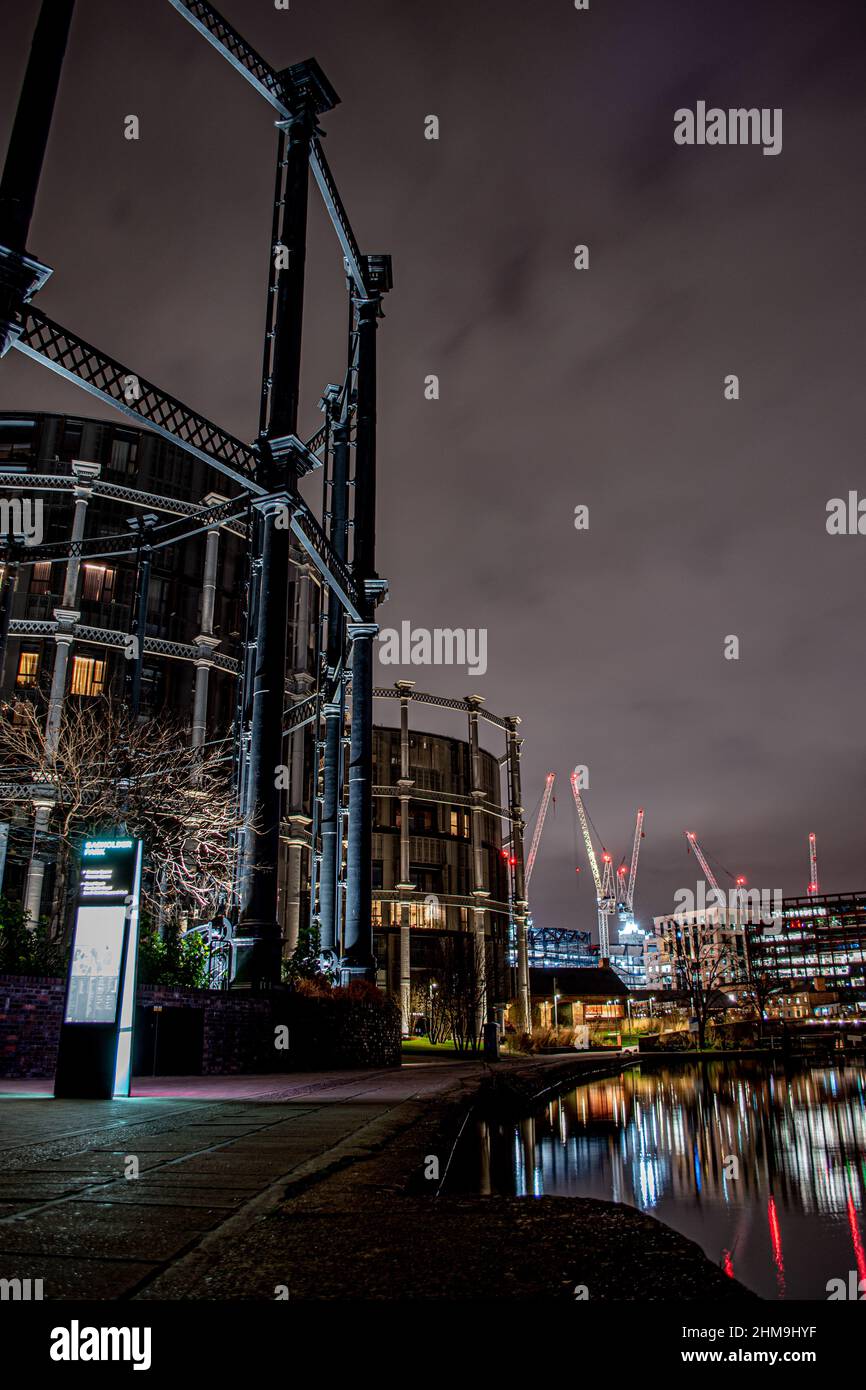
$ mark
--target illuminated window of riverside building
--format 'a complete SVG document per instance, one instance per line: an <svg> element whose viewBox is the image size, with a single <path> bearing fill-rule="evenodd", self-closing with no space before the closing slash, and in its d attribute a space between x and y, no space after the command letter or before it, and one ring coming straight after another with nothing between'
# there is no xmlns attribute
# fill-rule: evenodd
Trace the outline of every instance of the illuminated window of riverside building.
<svg viewBox="0 0 866 1390"><path fill-rule="evenodd" d="M20 688L34 688L37 682L39 655L37 651L22 651L19 656L19 663L16 678L16 686Z"/></svg>
<svg viewBox="0 0 866 1390"><path fill-rule="evenodd" d="M115 570L104 565L87 563L83 567L84 575L82 589L82 599L93 602L109 601L113 598L116 574Z"/></svg>
<svg viewBox="0 0 866 1390"><path fill-rule="evenodd" d="M100 659L75 655L73 659L73 664L71 686L71 694L77 696L91 697L101 695L104 689L105 661Z"/></svg>

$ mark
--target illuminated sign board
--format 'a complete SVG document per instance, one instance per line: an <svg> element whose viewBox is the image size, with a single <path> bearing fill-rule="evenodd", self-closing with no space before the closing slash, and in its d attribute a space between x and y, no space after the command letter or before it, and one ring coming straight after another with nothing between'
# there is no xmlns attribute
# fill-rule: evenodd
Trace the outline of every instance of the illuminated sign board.
<svg viewBox="0 0 866 1390"><path fill-rule="evenodd" d="M80 906L77 917L64 1021L75 1023L115 1023L120 985L126 917L125 906L106 907Z"/></svg>
<svg viewBox="0 0 866 1390"><path fill-rule="evenodd" d="M128 1096L138 939L138 902L140 890L142 846L139 840L119 836L87 840L82 848L70 963L55 1085L55 1096Z"/></svg>

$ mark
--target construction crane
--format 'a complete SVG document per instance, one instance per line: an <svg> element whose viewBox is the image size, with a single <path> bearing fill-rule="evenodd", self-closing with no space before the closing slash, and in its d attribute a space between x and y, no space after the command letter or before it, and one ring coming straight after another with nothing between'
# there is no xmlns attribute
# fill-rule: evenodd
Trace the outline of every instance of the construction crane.
<svg viewBox="0 0 866 1390"><path fill-rule="evenodd" d="M686 837L689 844L689 849L693 850L699 862L705 878L710 888L714 890L722 902L726 901L726 896L720 888L717 879L704 854L694 832L685 832ZM747 881L744 876L734 876L729 870L725 870L729 877L733 879L737 891L746 886ZM738 901L740 896L738 891L737 896Z"/></svg>
<svg viewBox="0 0 866 1390"><path fill-rule="evenodd" d="M546 777L545 785L533 833L525 868L525 884L528 889L534 866L547 813L552 795L555 778L555 773L549 772Z"/></svg>
<svg viewBox="0 0 866 1390"><path fill-rule="evenodd" d="M624 861L620 866L618 873L618 885L619 892L618 913L624 931L635 929L634 906L634 896L640 845L643 834L644 810L640 807L637 812L630 868L627 872ZM627 885L624 881L628 871Z"/></svg>
<svg viewBox="0 0 866 1390"><path fill-rule="evenodd" d="M817 859L816 834L810 833L808 838L809 844L810 874L810 880L808 886L808 894L816 896L819 892L819 885Z"/></svg>
<svg viewBox="0 0 866 1390"><path fill-rule="evenodd" d="M614 892L614 879L611 855L602 847L602 858L603 870L600 871L592 841L587 814L580 793L576 768L571 775L571 786L596 891L598 912L599 942L599 954L602 959L609 957L609 919L616 909L616 898Z"/></svg>
<svg viewBox="0 0 866 1390"><path fill-rule="evenodd" d="M694 832L684 832L689 843L689 849L693 850L703 872L708 885L718 893L721 892L716 878L703 852Z"/></svg>

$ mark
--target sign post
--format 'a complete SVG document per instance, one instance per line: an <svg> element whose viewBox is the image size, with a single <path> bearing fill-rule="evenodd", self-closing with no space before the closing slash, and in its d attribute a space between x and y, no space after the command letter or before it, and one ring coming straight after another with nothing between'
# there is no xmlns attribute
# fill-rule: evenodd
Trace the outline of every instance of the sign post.
<svg viewBox="0 0 866 1390"><path fill-rule="evenodd" d="M142 841L119 837L85 840L82 852L70 960L55 1079L54 1097L108 1098L129 1096L138 942Z"/></svg>

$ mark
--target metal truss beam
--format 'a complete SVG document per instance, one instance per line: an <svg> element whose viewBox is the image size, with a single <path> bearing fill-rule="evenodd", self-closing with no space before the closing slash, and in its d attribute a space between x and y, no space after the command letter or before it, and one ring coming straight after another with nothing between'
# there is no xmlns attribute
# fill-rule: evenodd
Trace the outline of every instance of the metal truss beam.
<svg viewBox="0 0 866 1390"><path fill-rule="evenodd" d="M168 0L174 9L193 25L203 36L279 113L283 120L290 120L296 113L291 103L282 74L273 69L206 0ZM342 249L348 271L361 295L367 296L370 289L365 278L361 255L347 215L318 138L314 134L310 147L311 168Z"/></svg>
<svg viewBox="0 0 866 1390"><path fill-rule="evenodd" d="M138 422L142 422L165 438L226 475L240 487L262 494L266 489L256 482L257 460L253 449L118 362L54 322L38 310L28 306L25 311L23 330L13 346L26 355L44 363L57 373Z"/></svg>
<svg viewBox="0 0 866 1390"><path fill-rule="evenodd" d="M279 75L212 5L201 0L168 0L172 7L188 21L279 113L284 120L294 115L293 109L287 102L282 81Z"/></svg>
<svg viewBox="0 0 866 1390"><path fill-rule="evenodd" d="M421 789L413 786L408 794L411 801L425 801L452 806L463 806L467 808L479 807L484 812L502 821L510 822L511 818L507 812L491 803L474 801L471 796L430 789ZM378 798L399 799L407 794L400 786L375 785L373 789L373 796Z"/></svg>
<svg viewBox="0 0 866 1390"><path fill-rule="evenodd" d="M161 656L172 659L194 662L201 660L203 653L197 645L178 643L155 637L145 637L143 645L145 654ZM73 630L74 640L115 649L124 648L130 636L126 631L99 628L76 623ZM9 636L47 638L53 636L58 624L53 620L18 619L9 621ZM240 661L212 650L207 659L213 666L236 676L240 670Z"/></svg>
<svg viewBox="0 0 866 1390"><path fill-rule="evenodd" d="M375 687L372 696L377 699L399 699L404 695L417 702L443 708L468 712L477 708L465 701L447 698L413 690L409 691L402 691L389 687ZM499 728L507 731L510 727L507 720L481 707L477 707L478 717Z"/></svg>
<svg viewBox="0 0 866 1390"><path fill-rule="evenodd" d="M509 904L489 898L481 899L471 896L436 893L438 905L465 907L470 908L474 911L499 914L509 916ZM429 895L421 890L389 890L373 889L373 902L386 902L398 904L405 901L417 903L423 905Z"/></svg>
<svg viewBox="0 0 866 1390"><path fill-rule="evenodd" d="M311 169L334 227L343 252L347 270L360 294L366 297L370 291L363 272L361 255L337 188L318 138L314 136L311 142Z"/></svg>
<svg viewBox="0 0 866 1390"><path fill-rule="evenodd" d="M130 531L112 536L94 536L77 541L51 542L36 546L25 546L15 543L8 546L8 553L20 563L30 564L73 557L84 559L107 558L135 553L140 543L139 533ZM216 526L236 522L246 515L248 498L242 496L231 499L212 508L202 508L196 518L184 517L155 528L148 533L148 549L153 550L164 548L181 542Z"/></svg>
<svg viewBox="0 0 866 1390"><path fill-rule="evenodd" d="M176 516L201 517L208 515L210 509L204 505L151 493L98 479L87 479L85 485L93 495L121 501ZM82 486L82 480L71 474L5 473L0 464L0 489L18 492L22 489L37 491L71 492Z"/></svg>
<svg viewBox="0 0 866 1390"><path fill-rule="evenodd" d="M291 529L319 571L340 600L348 615L354 621L361 621L362 598L359 587L346 563L340 559L321 526L304 504L292 512Z"/></svg>

